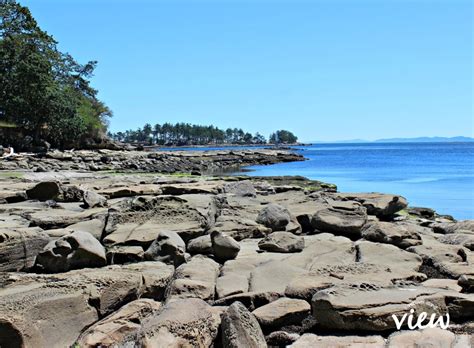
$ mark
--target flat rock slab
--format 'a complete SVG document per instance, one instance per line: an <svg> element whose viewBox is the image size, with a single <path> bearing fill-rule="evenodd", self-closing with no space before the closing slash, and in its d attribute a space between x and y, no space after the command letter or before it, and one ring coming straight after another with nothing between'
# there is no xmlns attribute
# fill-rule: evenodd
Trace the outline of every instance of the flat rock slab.
<svg viewBox="0 0 474 348"><path fill-rule="evenodd" d="M255 316L260 324L264 327L280 327L286 325L298 324L299 323L310 314L311 307L307 301L287 298L280 298L280 299L258 308L251 313Z"/></svg>
<svg viewBox="0 0 474 348"><path fill-rule="evenodd" d="M294 348L306 348L310 347L319 348L342 348L346 347L375 348L385 348L385 339L381 336L323 336L308 333L303 335L295 342L288 347Z"/></svg>
<svg viewBox="0 0 474 348"><path fill-rule="evenodd" d="M400 320L404 314L409 313L412 308L415 312L414 317L424 311L430 316L435 313L436 316L449 314L452 318L474 314L472 307L474 296L431 287L414 286L410 287L381 287L365 283L348 285L337 285L317 292L312 298L312 313L321 326L330 329L380 331L395 329L396 325L392 315L396 315Z"/></svg>

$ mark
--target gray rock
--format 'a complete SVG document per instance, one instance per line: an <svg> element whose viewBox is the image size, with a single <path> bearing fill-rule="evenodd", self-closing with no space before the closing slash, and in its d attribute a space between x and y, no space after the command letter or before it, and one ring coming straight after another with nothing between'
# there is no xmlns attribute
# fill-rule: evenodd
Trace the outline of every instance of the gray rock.
<svg viewBox="0 0 474 348"><path fill-rule="evenodd" d="M57 199L61 191L60 186L57 182L52 181L40 182L32 188L25 191L29 199L33 199L42 201L53 200Z"/></svg>
<svg viewBox="0 0 474 348"><path fill-rule="evenodd" d="M193 255L197 254L201 254L205 255L212 254L213 252L211 237L210 235L204 235L191 240L188 242L187 249L188 252Z"/></svg>
<svg viewBox="0 0 474 348"><path fill-rule="evenodd" d="M119 345L125 346L129 341L130 336L136 336L140 331L142 322L146 318L157 314L161 306L161 303L148 299L138 299L127 304L114 313L94 324L81 334L75 345L84 348L107 347L111 347Z"/></svg>
<svg viewBox="0 0 474 348"><path fill-rule="evenodd" d="M107 206L107 199L103 196L93 191L88 190L84 192L83 199L84 205L86 208L103 207Z"/></svg>
<svg viewBox="0 0 474 348"><path fill-rule="evenodd" d="M335 195L343 199L354 200L360 202L367 210L367 214L371 215L375 215L382 218L388 218L399 211L407 207L408 204L406 199L399 195L386 194L378 193L339 193Z"/></svg>
<svg viewBox="0 0 474 348"><path fill-rule="evenodd" d="M300 324L302 320L310 314L311 310L310 304L304 300L285 298L281 298L275 301L258 308L252 312L263 327L268 327L275 328L295 324Z"/></svg>
<svg viewBox="0 0 474 348"><path fill-rule="evenodd" d="M374 221L365 225L362 231L362 237L370 241L391 244L403 249L422 244L421 236L414 230L409 229L405 226L399 225L393 223Z"/></svg>
<svg viewBox="0 0 474 348"><path fill-rule="evenodd" d="M140 246L115 246L107 250L106 255L107 260L109 264L121 264L139 262L144 259L144 249Z"/></svg>
<svg viewBox="0 0 474 348"><path fill-rule="evenodd" d="M311 223L314 228L320 231L329 232L339 235L342 235L354 239L360 238L362 228L367 221L366 209L360 205L360 203L348 201L349 202L334 202L330 205L320 209L312 216Z"/></svg>
<svg viewBox="0 0 474 348"><path fill-rule="evenodd" d="M35 266L44 271L50 273L62 272L74 269L96 267L100 267L106 265L106 256L104 247L88 232L77 231L49 243L45 247L38 255L36 259Z"/></svg>
<svg viewBox="0 0 474 348"><path fill-rule="evenodd" d="M472 343L474 343L474 338L470 335L466 334L460 335L455 334L452 332L439 328L428 328L428 329L412 331L401 331L393 333L388 337L387 348L410 347L421 347L440 348L449 347L458 348L465 347L472 347Z"/></svg>
<svg viewBox="0 0 474 348"><path fill-rule="evenodd" d="M288 347L295 348L299 348L316 347L327 348L346 347L381 348L385 347L385 339L381 336L322 336L308 333L303 335L295 342Z"/></svg>
<svg viewBox="0 0 474 348"><path fill-rule="evenodd" d="M176 301L170 301L161 309L159 315L148 318L143 322L141 331L138 338L132 341L138 346L143 347L211 347L217 336L220 323L220 310L209 305L201 299L192 298Z"/></svg>
<svg viewBox="0 0 474 348"><path fill-rule="evenodd" d="M176 269L173 280L168 288L166 297L168 301L187 298L199 298L205 300L213 300L215 296L216 279L219 273L219 264L207 257L200 255L196 255L188 262L183 264Z"/></svg>
<svg viewBox="0 0 474 348"><path fill-rule="evenodd" d="M248 311L246 307L241 302L235 302L229 306L222 316L222 342L224 348L238 348L242 347L255 348L266 348L267 346L263 333L254 315Z"/></svg>
<svg viewBox="0 0 474 348"><path fill-rule="evenodd" d="M258 245L260 249L271 252L290 253L302 251L304 248L304 238L300 236L297 236L289 232L273 232L259 242Z"/></svg>
<svg viewBox="0 0 474 348"><path fill-rule="evenodd" d="M239 243L229 236L227 236L218 231L214 231L211 233L211 237L213 252L217 260L224 262L228 260L235 259L240 251L240 247Z"/></svg>
<svg viewBox="0 0 474 348"><path fill-rule="evenodd" d="M251 181L241 181L237 182L234 182L225 184L224 187L224 192L227 193L233 194L237 196L244 197L256 197L256 191Z"/></svg>
<svg viewBox="0 0 474 348"><path fill-rule="evenodd" d="M450 223L446 222L447 223L436 223L431 225L432 228L435 233L439 233L446 234L456 233L458 230L469 231L473 233L474 233L474 220L464 220L462 221L454 222Z"/></svg>
<svg viewBox="0 0 474 348"><path fill-rule="evenodd" d="M185 262L185 249L186 247L184 242L178 234L172 231L161 231L151 245L146 251L144 256L146 260L159 261L178 266Z"/></svg>
<svg viewBox="0 0 474 348"><path fill-rule="evenodd" d="M266 226L272 229L272 231L281 231L285 230L285 227L290 223L291 217L289 211L285 208L277 204L269 204L260 211L256 220L257 222Z"/></svg>
<svg viewBox="0 0 474 348"><path fill-rule="evenodd" d="M3 272L27 270L33 266L35 261L36 256L40 253L50 240L49 236L41 229L37 227L27 228L7 228L4 229L0 228L0 271Z"/></svg>

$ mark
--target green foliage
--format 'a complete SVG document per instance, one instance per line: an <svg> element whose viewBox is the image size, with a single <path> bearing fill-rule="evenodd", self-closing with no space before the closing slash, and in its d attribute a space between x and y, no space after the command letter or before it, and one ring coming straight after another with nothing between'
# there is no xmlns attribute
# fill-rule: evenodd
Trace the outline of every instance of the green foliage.
<svg viewBox="0 0 474 348"><path fill-rule="evenodd" d="M292 132L285 130L279 130L276 132L271 134L269 138L269 142L273 144L292 144L296 143L298 139Z"/></svg>
<svg viewBox="0 0 474 348"><path fill-rule="evenodd" d="M93 61L83 65L79 64L68 54L60 52L57 48L57 43L53 38L39 28L30 11L13 0L0 0L0 122L18 125L23 135L30 135L35 143L44 140L60 147L78 145L86 138L97 138L104 134L106 127L106 117L111 116L110 110L96 98L97 92L90 85L89 80L96 65Z"/></svg>
<svg viewBox="0 0 474 348"><path fill-rule="evenodd" d="M175 145L179 146L190 145L227 144L265 144L267 139L259 133L253 135L238 128L223 130L213 126L192 125L187 123L177 123L174 125L168 123L153 125L145 124L143 128L139 128L136 130L128 130L124 132L118 132L109 136L118 141L131 143L136 142L149 144L168 145Z"/></svg>

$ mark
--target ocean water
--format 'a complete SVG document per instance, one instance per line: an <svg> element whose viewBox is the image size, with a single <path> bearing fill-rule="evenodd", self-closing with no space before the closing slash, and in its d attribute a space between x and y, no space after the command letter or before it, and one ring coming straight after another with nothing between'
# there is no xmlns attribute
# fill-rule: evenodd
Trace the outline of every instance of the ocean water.
<svg viewBox="0 0 474 348"><path fill-rule="evenodd" d="M283 163L267 166L257 166L249 167L248 175L268 176L281 175L301 175L309 178L336 184L339 191L350 192L379 192L400 194L407 198L411 206L421 206L433 208L440 214L448 214L458 219L474 219L474 143L363 143L359 144L319 144L294 148L309 160L302 162Z"/></svg>

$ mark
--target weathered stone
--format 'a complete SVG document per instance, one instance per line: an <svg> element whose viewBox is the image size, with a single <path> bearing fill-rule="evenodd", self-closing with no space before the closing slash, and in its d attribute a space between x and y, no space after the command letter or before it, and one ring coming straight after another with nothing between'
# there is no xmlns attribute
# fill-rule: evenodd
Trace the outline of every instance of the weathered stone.
<svg viewBox="0 0 474 348"><path fill-rule="evenodd" d="M121 264L139 262L144 259L144 249L140 246L116 246L107 250L106 254L107 262L110 264Z"/></svg>
<svg viewBox="0 0 474 348"><path fill-rule="evenodd" d="M127 304L114 313L94 324L81 334L76 343L80 347L86 348L105 347L113 347L118 345L125 346L128 344L134 344L134 342L130 341L130 337L137 336L141 328L141 324L145 318L156 315L161 306L161 303L148 299L138 299Z"/></svg>
<svg viewBox="0 0 474 348"><path fill-rule="evenodd" d="M386 194L378 193L339 193L335 195L343 199L354 200L360 202L367 210L367 214L371 215L375 215L383 218L390 217L394 214L403 209L407 207L407 202L405 198L401 196L397 195Z"/></svg>
<svg viewBox="0 0 474 348"><path fill-rule="evenodd" d="M363 227L362 234L363 238L370 241L391 244L403 249L413 246L422 244L420 235L415 231L409 229L405 226L386 222L370 222Z"/></svg>
<svg viewBox="0 0 474 348"><path fill-rule="evenodd" d="M267 347L263 334L258 322L253 314L249 312L245 306L239 302L235 302L229 306L222 316L222 341L224 348L238 348L242 347L255 348L263 348Z"/></svg>
<svg viewBox="0 0 474 348"><path fill-rule="evenodd" d="M133 342L139 346L160 347L210 347L216 338L221 320L219 310L210 306L201 299L193 298L179 300L166 303L160 311L159 315L148 318L143 322L141 331L137 338Z"/></svg>
<svg viewBox="0 0 474 348"><path fill-rule="evenodd" d="M205 300L214 300L216 281L219 271L219 264L208 258L200 255L196 255L187 263L183 264L177 268L174 275L174 279L170 285L168 291L167 300L171 299L198 298Z"/></svg>
<svg viewBox="0 0 474 348"><path fill-rule="evenodd" d="M319 291L313 296L312 303L313 315L322 327L329 329L352 330L383 331L397 328L391 315L395 315L399 318L413 309L415 318L422 312L427 312L429 317L434 313L436 316L450 314L451 318L459 318L474 312L472 306L474 298L448 290L430 287L411 286L399 287L381 287L368 283L338 285ZM402 325L407 325L406 320Z"/></svg>
<svg viewBox="0 0 474 348"><path fill-rule="evenodd" d="M319 210L312 216L311 223L314 228L320 231L329 232L355 239L360 238L361 231L367 220L367 215L365 209L359 203L353 202L333 202L331 205Z"/></svg>
<svg viewBox="0 0 474 348"><path fill-rule="evenodd" d="M256 222L264 225L267 227L272 229L272 231L281 231L285 230L285 227L290 223L291 217L289 211L285 208L277 204L269 204L260 211L257 217Z"/></svg>
<svg viewBox="0 0 474 348"><path fill-rule="evenodd" d="M44 271L53 273L88 267L98 267L106 265L106 259L105 250L98 240L94 238L91 234L87 232L77 231L49 243L45 247L37 256L35 266Z"/></svg>
<svg viewBox="0 0 474 348"><path fill-rule="evenodd" d="M0 271L2 272L27 270L33 266L35 261L36 256L40 253L50 240L49 236L41 229L37 227L27 228L5 228L0 227Z"/></svg>
<svg viewBox="0 0 474 348"><path fill-rule="evenodd" d="M423 347L438 348L451 347L455 348L470 347L474 342L474 336L470 335L457 335L447 330L444 330L440 328L428 328L428 329L413 331L402 331L394 333L388 337L387 348L410 347Z"/></svg>
<svg viewBox="0 0 474 348"><path fill-rule="evenodd" d="M185 250L186 246L184 242L178 234L172 231L160 231L156 239L146 251L144 255L146 260L159 261L175 265L176 267L182 264L185 260Z"/></svg>
<svg viewBox="0 0 474 348"><path fill-rule="evenodd" d="M304 238L295 235L289 232L273 232L266 237L261 240L258 244L259 248L266 251L271 252L290 253L303 251L304 247Z"/></svg>
<svg viewBox="0 0 474 348"><path fill-rule="evenodd" d="M385 347L385 339L381 336L322 336L308 333L303 335L295 342L288 347L295 348L305 348L309 347L328 348L358 347L369 348L381 348Z"/></svg>
<svg viewBox="0 0 474 348"><path fill-rule="evenodd" d="M474 220L466 220L462 221L446 223L436 223L431 225L432 228L435 233L449 234L453 233L457 233L457 231L469 231L474 233Z"/></svg>
<svg viewBox="0 0 474 348"><path fill-rule="evenodd" d="M252 312L263 327L280 327L284 325L298 324L306 317L310 314L311 307L307 301L297 299L282 298L258 308Z"/></svg>
<svg viewBox="0 0 474 348"><path fill-rule="evenodd" d="M210 235L204 235L191 240L189 242L187 246L187 252L188 252L193 255L198 254L208 255L213 253L212 243Z"/></svg>
<svg viewBox="0 0 474 348"><path fill-rule="evenodd" d="M85 208L103 207L107 206L107 199L99 194L93 191L84 191L83 200Z"/></svg>
<svg viewBox="0 0 474 348"><path fill-rule="evenodd" d="M213 231L211 234L211 239L213 252L217 260L224 262L236 258L240 250L240 246L238 242L230 236L227 236L222 233L218 231Z"/></svg>
<svg viewBox="0 0 474 348"><path fill-rule="evenodd" d="M236 182L228 183L224 185L224 192L229 194L233 194L237 196L244 197L256 197L256 191L251 182L249 181L239 181L241 182Z"/></svg>

